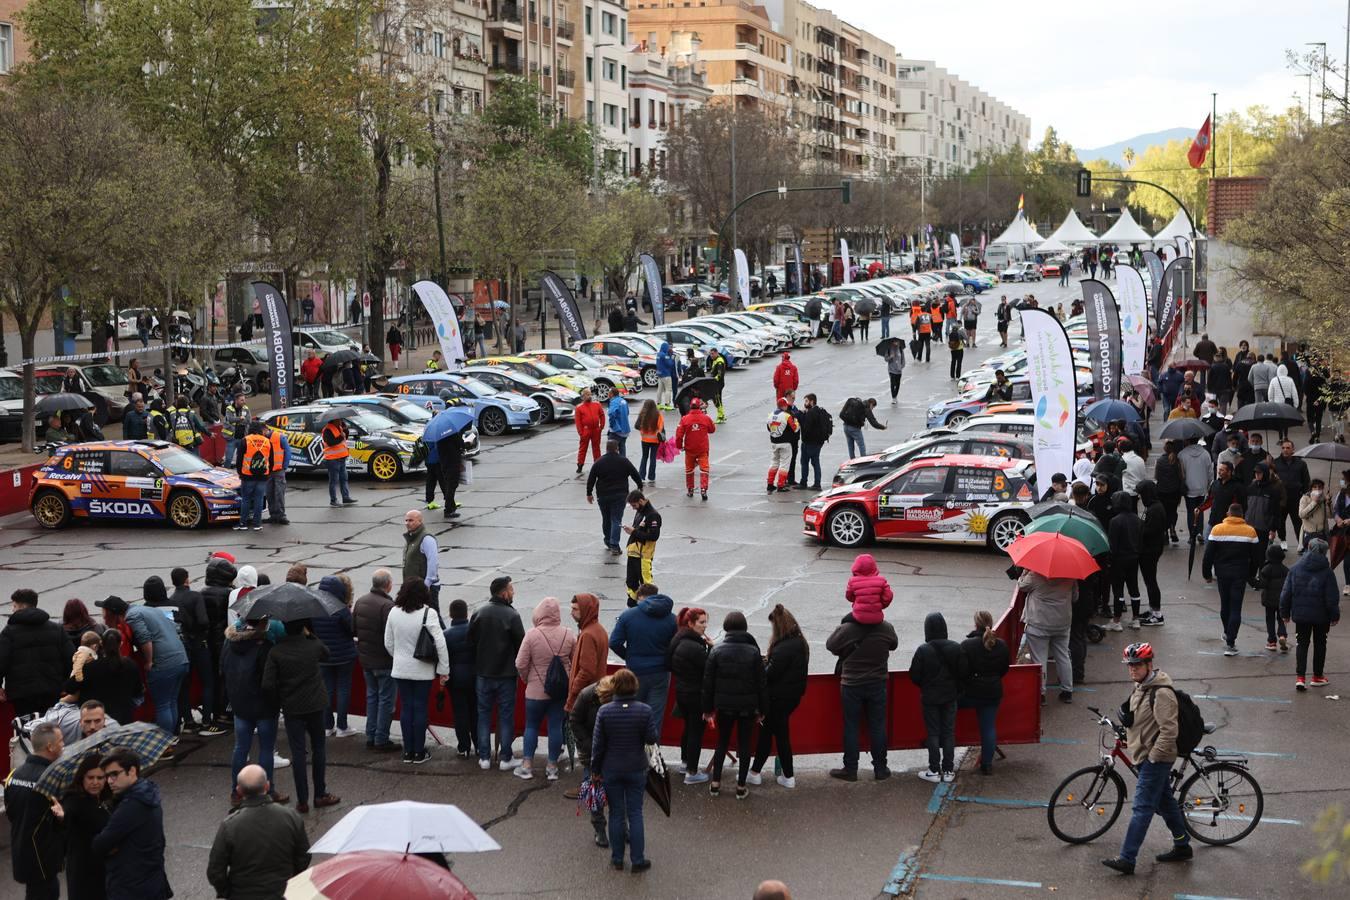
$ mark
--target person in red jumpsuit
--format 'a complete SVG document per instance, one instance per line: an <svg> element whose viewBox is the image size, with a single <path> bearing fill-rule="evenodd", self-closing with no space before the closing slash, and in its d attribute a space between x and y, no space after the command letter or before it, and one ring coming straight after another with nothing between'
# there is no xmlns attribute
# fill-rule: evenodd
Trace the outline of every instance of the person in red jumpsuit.
<svg viewBox="0 0 1350 900"><path fill-rule="evenodd" d="M593 461L598 461L600 454L600 443L606 420L604 407L593 399L589 389L584 389L581 393L581 402L576 406L574 423L579 436L579 443L576 474L581 476L588 447L591 451Z"/></svg>
<svg viewBox="0 0 1350 900"><path fill-rule="evenodd" d="M776 400L781 400L787 391L795 391L799 385L799 373L788 352L782 352L781 361L775 369L773 376L773 383L776 395Z"/></svg>
<svg viewBox="0 0 1350 900"><path fill-rule="evenodd" d="M697 398L691 402L690 411L680 420L676 433L676 446L684 450L687 496L692 498L694 489L694 470L696 465L701 471L701 495L703 500L707 501L710 476L709 469L710 435L716 431L716 427L712 420L703 410L703 401Z"/></svg>

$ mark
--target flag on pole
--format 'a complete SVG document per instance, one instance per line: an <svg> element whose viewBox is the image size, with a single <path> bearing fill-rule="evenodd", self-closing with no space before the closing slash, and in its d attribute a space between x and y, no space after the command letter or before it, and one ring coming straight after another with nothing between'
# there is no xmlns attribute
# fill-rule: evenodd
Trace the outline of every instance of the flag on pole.
<svg viewBox="0 0 1350 900"><path fill-rule="evenodd" d="M1210 148L1212 132L1212 124L1211 117L1207 116L1206 120L1192 142L1187 155L1190 166L1197 169L1203 167Z"/></svg>
<svg viewBox="0 0 1350 900"><path fill-rule="evenodd" d="M1019 194L1017 210L1020 215L1024 210L1024 194Z"/></svg>

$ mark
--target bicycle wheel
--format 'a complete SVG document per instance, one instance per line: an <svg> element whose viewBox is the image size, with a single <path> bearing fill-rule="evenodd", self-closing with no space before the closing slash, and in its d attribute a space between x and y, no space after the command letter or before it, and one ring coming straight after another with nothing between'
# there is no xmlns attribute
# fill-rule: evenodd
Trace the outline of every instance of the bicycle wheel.
<svg viewBox="0 0 1350 900"><path fill-rule="evenodd" d="M1123 779L1114 769L1099 765L1081 769L1068 776L1055 790L1050 799L1047 814L1050 829L1059 839L1072 844L1087 843L1099 837L1111 828L1122 810L1126 793Z"/></svg>
<svg viewBox="0 0 1350 900"><path fill-rule="evenodd" d="M1185 781L1181 788L1179 801L1188 832L1197 840L1212 845L1229 845L1241 840L1255 829L1263 813L1264 799L1259 785L1245 768L1231 763L1220 762L1204 766Z"/></svg>

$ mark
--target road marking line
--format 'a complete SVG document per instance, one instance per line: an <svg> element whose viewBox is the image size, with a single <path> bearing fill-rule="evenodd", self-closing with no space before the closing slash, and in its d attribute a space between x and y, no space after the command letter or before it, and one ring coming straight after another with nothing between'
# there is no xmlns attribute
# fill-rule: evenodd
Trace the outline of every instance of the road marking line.
<svg viewBox="0 0 1350 900"><path fill-rule="evenodd" d="M1267 697L1239 696L1226 695L1195 694L1191 695L1196 699L1202 699L1225 702L1228 701L1241 701L1250 702L1271 703L1289 705L1293 701L1286 699Z"/></svg>
<svg viewBox="0 0 1350 900"><path fill-rule="evenodd" d="M963 876L944 875L929 873L923 873L918 876L920 879L945 882L1010 887L1016 887L1036 889L1040 889L1044 886L1039 882L1035 882L1004 879Z"/></svg>
<svg viewBox="0 0 1350 900"><path fill-rule="evenodd" d="M709 587L688 601L687 605L692 606L696 606L700 601L734 577L747 566L741 565L721 577Z"/></svg>
<svg viewBox="0 0 1350 900"><path fill-rule="evenodd" d="M888 881L882 892L894 896L910 892L916 874L915 870L916 862L913 852L905 851L899 857L896 865L892 870Z"/></svg>
<svg viewBox="0 0 1350 900"><path fill-rule="evenodd" d="M1241 900L1241 898L1212 896L1208 895L1184 894L1174 894L1173 900Z"/></svg>
<svg viewBox="0 0 1350 900"><path fill-rule="evenodd" d="M745 451L738 449L720 458L713 461L713 465L719 465Z"/></svg>
<svg viewBox="0 0 1350 900"><path fill-rule="evenodd" d="M1036 801L1011 798L956 796L955 801L996 806L1027 808L1046 808L1049 804L1045 801Z"/></svg>
<svg viewBox="0 0 1350 900"><path fill-rule="evenodd" d="M462 587L472 586L487 576L503 570L523 558L523 555L517 555L503 562L497 567L487 569L467 581L462 583Z"/></svg>
<svg viewBox="0 0 1350 900"><path fill-rule="evenodd" d="M1080 739L1062 738L1046 737L1042 736L1039 740L1040 743L1047 744L1078 745L1084 742Z"/></svg>
<svg viewBox="0 0 1350 900"><path fill-rule="evenodd" d="M927 812L934 815L939 814L955 790L955 782L943 781L936 784L927 806Z"/></svg>
<svg viewBox="0 0 1350 900"><path fill-rule="evenodd" d="M1279 818L1268 818L1263 816L1258 824L1289 825L1301 826L1303 822L1298 820ZM1250 817L1221 814L1216 817L1221 820L1236 821L1249 821ZM1196 819L1207 819L1211 817L1202 810L1188 810L1190 817Z"/></svg>

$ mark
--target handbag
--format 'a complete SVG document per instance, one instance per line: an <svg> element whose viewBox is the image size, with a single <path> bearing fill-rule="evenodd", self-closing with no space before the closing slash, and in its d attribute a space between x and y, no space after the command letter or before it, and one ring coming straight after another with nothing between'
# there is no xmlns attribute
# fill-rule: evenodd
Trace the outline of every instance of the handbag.
<svg viewBox="0 0 1350 900"><path fill-rule="evenodd" d="M679 452L676 440L675 438L670 438L659 445L657 451L657 458L664 463L669 463L673 462L678 458Z"/></svg>
<svg viewBox="0 0 1350 900"><path fill-rule="evenodd" d="M413 652L414 659L425 662L435 663L439 661L437 649L434 639L426 626L429 609L424 608L424 614L419 633Z"/></svg>
<svg viewBox="0 0 1350 900"><path fill-rule="evenodd" d="M588 778L583 780L578 791L578 815L584 810L590 813L603 812L607 802L607 796L602 782Z"/></svg>

